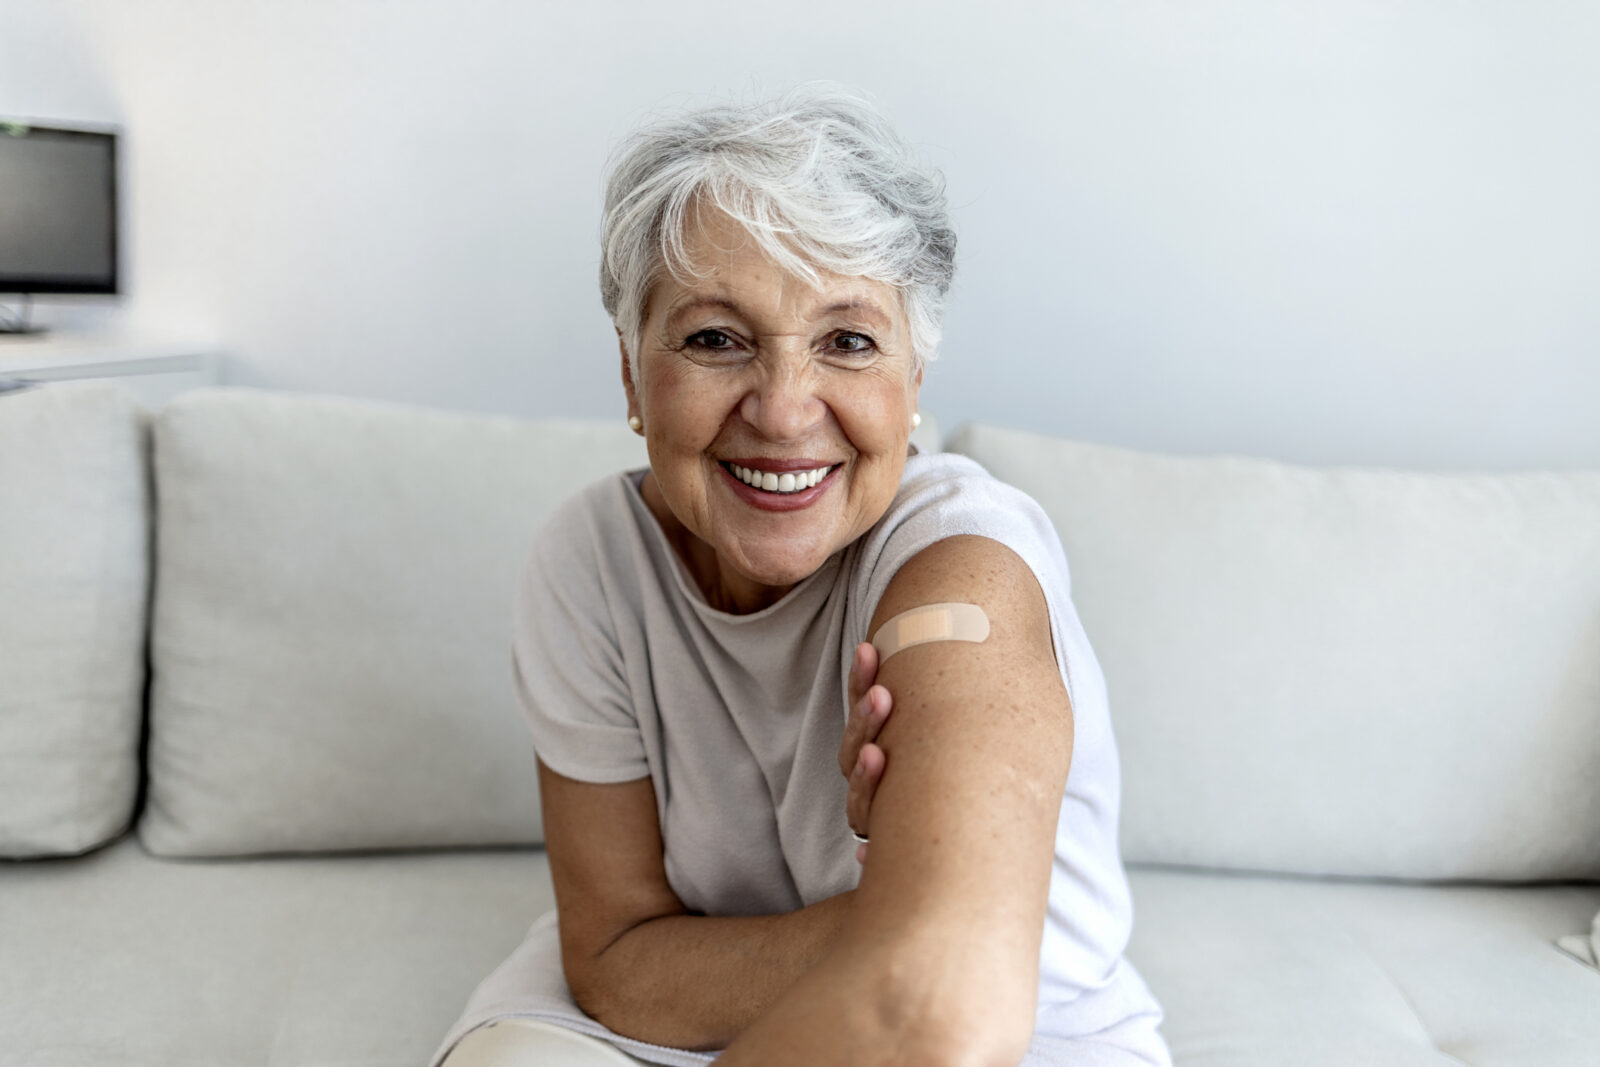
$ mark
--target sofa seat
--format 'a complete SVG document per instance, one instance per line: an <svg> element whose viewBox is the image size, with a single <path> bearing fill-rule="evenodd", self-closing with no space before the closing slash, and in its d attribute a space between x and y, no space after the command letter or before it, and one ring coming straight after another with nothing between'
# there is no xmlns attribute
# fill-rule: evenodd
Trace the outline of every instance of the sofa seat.
<svg viewBox="0 0 1600 1067"><path fill-rule="evenodd" d="M1600 906L1600 885L1591 882L1537 885L1416 883L1256 875L1129 865L1136 917L1128 953L1168 1013L1164 1029L1178 1067L1589 1067L1600 1062L1600 974L1555 946L1555 938L1585 927Z"/></svg>
<svg viewBox="0 0 1600 1067"><path fill-rule="evenodd" d="M8 865L0 878L0 1065L38 1067L417 1067L431 1054L476 985L519 942L531 920L554 905L545 856L540 849L478 849L213 860L174 860L153 857L130 835L88 855Z"/></svg>
<svg viewBox="0 0 1600 1067"><path fill-rule="evenodd" d="M93 1063L102 1067L414 1067L429 1056L477 983L517 944L530 921L553 904L545 854L535 848L216 860L152 858L132 835L88 855L10 865L0 878L0 1032L7 1035L4 1063L48 1067ZM1166 1007L1165 1033L1181 1067L1581 1067L1600 1057L1600 975L1555 948L1554 938L1585 926L1600 905L1600 884L1525 886L1408 884L1232 874L1132 865L1136 920L1129 955Z"/></svg>

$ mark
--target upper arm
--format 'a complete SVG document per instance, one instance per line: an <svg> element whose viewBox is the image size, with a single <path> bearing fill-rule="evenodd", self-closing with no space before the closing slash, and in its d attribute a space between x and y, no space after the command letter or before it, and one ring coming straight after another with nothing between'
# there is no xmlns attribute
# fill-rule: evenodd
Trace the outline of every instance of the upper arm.
<svg viewBox="0 0 1600 1067"><path fill-rule="evenodd" d="M876 680L894 695L894 711L877 739L888 759L871 811L871 850L858 893L856 914L864 936L896 938L920 951L944 954L939 964L958 970L960 982L994 1007L1012 1004L1031 1030L1037 992L1037 968L1054 854L1055 833L1072 753L1073 713L1055 656L1046 599L1031 569L1012 550L986 537L961 536L934 543L904 564L876 607L871 632L893 615L924 604L951 601L978 604L990 620L990 634L983 643L935 642L904 649L881 664Z"/></svg>
<svg viewBox="0 0 1600 1067"><path fill-rule="evenodd" d="M560 918L559 927L564 971L576 1001L593 1016L593 997L603 992L592 978L596 961L612 943L638 924L663 916L687 913L667 881L653 785L649 778L610 784L587 783L560 775L539 760L539 775L547 854Z"/></svg>

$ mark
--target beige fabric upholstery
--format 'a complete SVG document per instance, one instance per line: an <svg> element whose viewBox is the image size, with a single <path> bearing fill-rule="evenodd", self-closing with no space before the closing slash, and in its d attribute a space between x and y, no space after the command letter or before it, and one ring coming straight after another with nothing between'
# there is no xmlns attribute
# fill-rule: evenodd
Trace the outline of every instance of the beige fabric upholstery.
<svg viewBox="0 0 1600 1067"><path fill-rule="evenodd" d="M0 395L0 856L24 857L80 853L121 833L132 817L138 782L138 751L145 680L145 628L149 580L148 414L123 391L106 384L58 384Z"/></svg>
<svg viewBox="0 0 1600 1067"><path fill-rule="evenodd" d="M1074 600L1106 675L1124 771L1122 842L1125 859L1225 868L1362 876L1528 880L1600 877L1600 479L1600 471L1481 475L1297 467L1258 459L1158 455L970 424L947 443L1039 499L1061 534L1072 571Z"/></svg>
<svg viewBox="0 0 1600 1067"><path fill-rule="evenodd" d="M1131 869L1137 917L1129 950L1164 1005L1175 1062L1183 1067L1387 1067L1393 1065L1452 1067L1577 1067L1593 1064L1600 1045L1600 976L1554 946L1554 938L1582 924L1600 902L1600 884L1536 886L1434 885L1265 877L1139 867Z"/></svg>
<svg viewBox="0 0 1600 1067"><path fill-rule="evenodd" d="M154 428L160 514L159 585L154 604L149 803L138 830L149 849L170 856L537 842L542 840L534 753L511 686L509 638L512 593L544 511L600 474L645 462L642 442L623 425L470 416L368 402L222 389L184 393L164 410Z"/></svg>
<svg viewBox="0 0 1600 1067"><path fill-rule="evenodd" d="M116 1064L120 1067L416 1067L427 1060L477 982L514 948L535 916L554 906L543 851L501 849L405 854L179 861L152 858L131 834L106 849L77 858L19 865L0 876L0 1036L0 1062L58 1067Z"/></svg>
<svg viewBox="0 0 1600 1067"><path fill-rule="evenodd" d="M410 854L175 861L152 858L130 837L83 857L15 866L0 881L0 1026L7 1063L248 1067L413 1067L427 1060L479 981L500 963L553 901L544 852L519 848ZM1600 906L1600 885L1509 887L1354 883L1132 867L1136 919L1129 955L1166 1008L1165 1035L1182 1067L1589 1067L1600 1044L1600 975L1554 947L1553 938L1584 926Z"/></svg>

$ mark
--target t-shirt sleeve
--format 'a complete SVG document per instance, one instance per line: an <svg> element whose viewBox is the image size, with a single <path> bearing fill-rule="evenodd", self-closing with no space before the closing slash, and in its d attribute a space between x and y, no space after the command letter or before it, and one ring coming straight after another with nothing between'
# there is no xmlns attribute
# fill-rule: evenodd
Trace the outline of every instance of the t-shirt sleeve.
<svg viewBox="0 0 1600 1067"><path fill-rule="evenodd" d="M1057 533L1043 509L1027 494L990 476L971 460L944 454L930 458L906 478L889 513L865 539L862 567L857 575L848 620L850 645L870 638L869 625L879 601L901 567L928 546L953 536L974 535L993 539L1015 552L1036 576L1046 599L1058 663L1068 664L1070 650L1063 641L1073 630L1076 617L1071 606L1069 571ZM1063 672L1071 696L1072 681L1070 668Z"/></svg>
<svg viewBox="0 0 1600 1067"><path fill-rule="evenodd" d="M581 507L563 507L541 530L514 599L512 661L515 688L540 760L561 775L586 782L611 783L646 778L650 772L596 553L593 524Z"/></svg>

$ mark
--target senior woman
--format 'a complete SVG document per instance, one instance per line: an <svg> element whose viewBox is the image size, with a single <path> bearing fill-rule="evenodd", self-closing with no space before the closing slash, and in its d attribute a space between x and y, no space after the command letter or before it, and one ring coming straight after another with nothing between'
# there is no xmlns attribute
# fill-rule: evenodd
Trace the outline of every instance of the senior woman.
<svg viewBox="0 0 1600 1067"><path fill-rule="evenodd" d="M935 351L956 249L941 181L864 102L837 89L806 88L760 107L712 107L647 125L624 146L607 184L600 286L619 339L629 424L647 440L650 467L605 478L562 506L542 530L518 595L513 643L516 684L534 736L556 908L478 989L432 1061L450 1067L624 1063L760 1065L1169 1064L1158 1004L1125 957L1132 907L1117 844L1119 772L1102 676L1069 597L1067 561L1041 508L967 459L909 448L925 361ZM884 624L908 611L947 603L947 636L887 654Z"/></svg>

